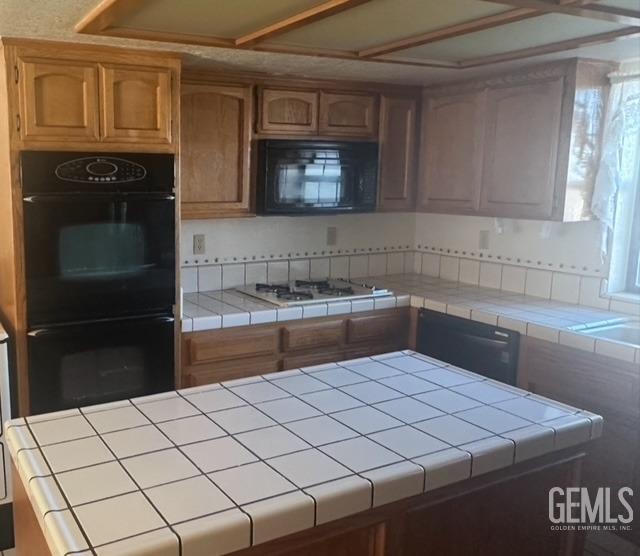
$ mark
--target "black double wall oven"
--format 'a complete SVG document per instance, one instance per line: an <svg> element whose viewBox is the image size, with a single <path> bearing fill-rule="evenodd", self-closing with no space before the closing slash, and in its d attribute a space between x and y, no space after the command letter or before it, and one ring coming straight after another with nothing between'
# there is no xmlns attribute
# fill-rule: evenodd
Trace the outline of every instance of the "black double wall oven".
<svg viewBox="0 0 640 556"><path fill-rule="evenodd" d="M27 301L29 383L31 413L40 413L143 395L172 389L174 382L175 224L174 157L168 154L130 154L24 151L21 156Z"/></svg>

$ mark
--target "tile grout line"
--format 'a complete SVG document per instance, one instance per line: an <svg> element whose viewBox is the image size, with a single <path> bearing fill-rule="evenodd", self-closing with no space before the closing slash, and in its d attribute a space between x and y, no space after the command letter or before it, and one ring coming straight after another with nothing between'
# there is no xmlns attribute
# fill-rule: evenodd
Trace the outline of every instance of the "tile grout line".
<svg viewBox="0 0 640 556"><path fill-rule="evenodd" d="M138 482L120 460L120 459L98 432L86 416L80 407L79 410L81 414L82 414L87 422L95 431L98 437L115 459L123 470L129 477L132 482L138 487L139 491L142 495L156 512L161 519L176 537L178 541L178 555L182 556L182 540L179 534L174 529L168 521L144 491ZM111 542L114 543L123 539L118 539ZM135 407L131 400L128 400L131 405Z"/></svg>
<svg viewBox="0 0 640 556"><path fill-rule="evenodd" d="M96 552L93 548L88 536L83 527L62 487L54 473L52 467L31 427L27 418L25 418L26 425L35 442L41 456L46 464L57 487L66 503L68 508L86 543L88 548L94 556L96 556Z"/></svg>

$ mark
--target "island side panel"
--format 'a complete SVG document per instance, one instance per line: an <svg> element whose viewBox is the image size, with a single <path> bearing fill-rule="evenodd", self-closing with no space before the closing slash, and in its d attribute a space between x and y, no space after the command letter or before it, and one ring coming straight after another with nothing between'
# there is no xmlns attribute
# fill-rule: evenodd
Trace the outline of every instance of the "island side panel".
<svg viewBox="0 0 640 556"><path fill-rule="evenodd" d="M14 526L15 544L18 556L52 556L42 530L34 512L32 505L27 495L21 478L15 467L15 465L12 461L13 492L14 496L13 504Z"/></svg>
<svg viewBox="0 0 640 556"><path fill-rule="evenodd" d="M501 469L410 498L376 508L307 530L233 553L233 556L357 556L422 556L426 554L508 556L515 554L537 556L583 556L585 531L552 531L548 515L548 491L555 486L563 488L580 486L582 464L585 453L577 447L537 458L505 469Z"/></svg>

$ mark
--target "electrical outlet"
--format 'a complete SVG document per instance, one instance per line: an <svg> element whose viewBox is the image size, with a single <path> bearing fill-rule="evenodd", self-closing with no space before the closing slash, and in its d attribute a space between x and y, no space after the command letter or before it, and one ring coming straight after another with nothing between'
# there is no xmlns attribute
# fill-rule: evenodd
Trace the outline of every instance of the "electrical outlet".
<svg viewBox="0 0 640 556"><path fill-rule="evenodd" d="M333 246L337 245L337 228L335 227L327 227L326 241L328 246Z"/></svg>
<svg viewBox="0 0 640 556"><path fill-rule="evenodd" d="M193 255L201 255L205 254L205 234L194 234L193 239Z"/></svg>
<svg viewBox="0 0 640 556"><path fill-rule="evenodd" d="M479 233L479 241L478 245L479 249L484 250L489 249L489 230L481 230Z"/></svg>

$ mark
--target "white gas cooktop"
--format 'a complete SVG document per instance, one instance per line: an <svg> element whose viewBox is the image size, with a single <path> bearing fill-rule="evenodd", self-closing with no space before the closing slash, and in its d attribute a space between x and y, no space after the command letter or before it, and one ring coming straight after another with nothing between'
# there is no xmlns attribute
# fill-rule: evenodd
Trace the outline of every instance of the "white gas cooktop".
<svg viewBox="0 0 640 556"><path fill-rule="evenodd" d="M379 297L393 294L386 289L377 289L373 286L369 286L365 284L359 284L338 279L325 279L323 280L294 280L289 282L269 284L263 283L251 284L235 289L243 293L281 307L303 305L316 303Z"/></svg>

